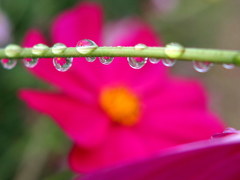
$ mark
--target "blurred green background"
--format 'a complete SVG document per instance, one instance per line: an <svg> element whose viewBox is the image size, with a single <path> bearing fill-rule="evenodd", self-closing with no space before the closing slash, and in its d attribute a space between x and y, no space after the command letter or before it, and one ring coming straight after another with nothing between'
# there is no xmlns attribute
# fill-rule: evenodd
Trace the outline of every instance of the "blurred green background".
<svg viewBox="0 0 240 180"><path fill-rule="evenodd" d="M61 180L68 179L74 175L68 170L66 162L66 154L71 146L70 142L49 118L27 108L17 97L17 91L21 88L26 87L46 89L48 86L39 80L29 75L23 66L19 65L11 71L0 69L0 180L33 180L37 179L52 180ZM196 1L188 0L98 0L104 6L106 22L122 18L129 15L139 16L149 22L166 42L176 41L186 46L225 49L239 49L240 45L240 23L239 0L200 0ZM25 32L31 27L36 27L47 33L51 24L52 19L60 12L76 4L77 0L43 0L39 1L31 0L0 0L0 45L3 47L9 42L20 43ZM179 62L171 71L175 74L179 74L191 77L199 77L204 83L209 92L209 96L211 100L210 107L222 117L228 126L240 128L239 118L240 114L240 93L238 92L240 88L239 82L240 72L239 67L232 70L225 70L219 65L214 67L210 72L202 74L195 72L190 62ZM5 34L2 38L1 34Z"/></svg>

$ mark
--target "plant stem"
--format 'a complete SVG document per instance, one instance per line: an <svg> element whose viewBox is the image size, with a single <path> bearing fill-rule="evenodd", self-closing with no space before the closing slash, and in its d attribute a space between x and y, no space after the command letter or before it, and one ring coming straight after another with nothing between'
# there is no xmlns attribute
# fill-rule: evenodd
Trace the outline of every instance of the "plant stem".
<svg viewBox="0 0 240 180"><path fill-rule="evenodd" d="M14 59L31 58L42 58L65 57L102 57L106 56L115 57L142 57L163 58L167 59L169 58L165 52L165 47L150 47L141 50L137 50L133 47L122 47L98 47L93 51L86 54L82 54L77 51L75 47L71 47L67 48L61 53L57 55L52 52L51 48L47 49L42 55L36 55L32 54L32 48L22 48L21 52L18 55L14 56ZM179 60L190 61L194 60L197 61L201 61L217 63L222 63L240 65L240 51L226 50L211 49L191 48L185 48L182 54L174 59ZM0 58L10 58L5 53L4 49L0 49Z"/></svg>

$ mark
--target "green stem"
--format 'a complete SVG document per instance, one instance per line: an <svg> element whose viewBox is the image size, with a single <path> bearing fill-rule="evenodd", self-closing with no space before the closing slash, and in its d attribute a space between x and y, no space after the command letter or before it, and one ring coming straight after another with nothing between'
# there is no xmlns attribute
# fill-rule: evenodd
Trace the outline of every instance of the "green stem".
<svg viewBox="0 0 240 180"><path fill-rule="evenodd" d="M16 59L27 58L42 58L65 57L103 57L107 56L114 57L142 57L163 58L167 59L169 58L165 51L166 47L148 47L145 49L138 50L133 47L122 47L98 47L93 51L86 54L82 54L77 51L75 47L71 47L67 48L61 53L57 55L52 52L51 48L49 48L41 55L36 55L32 54L32 48L22 48L20 53L13 57L8 57L5 53L4 49L0 49L0 58L12 58ZM197 61L201 61L217 63L222 63L240 65L240 51L224 50L211 49L191 48L184 48L183 53L174 59L179 60L190 61L194 60Z"/></svg>

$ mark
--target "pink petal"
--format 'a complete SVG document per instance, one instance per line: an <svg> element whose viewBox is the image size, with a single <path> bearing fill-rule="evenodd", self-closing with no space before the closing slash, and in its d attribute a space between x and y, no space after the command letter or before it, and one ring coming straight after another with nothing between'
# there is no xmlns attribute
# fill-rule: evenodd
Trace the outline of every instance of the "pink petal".
<svg viewBox="0 0 240 180"><path fill-rule="evenodd" d="M82 39L90 39L94 41L98 44L102 43L101 38L103 22L103 14L101 6L99 4L92 2L80 2L78 5L73 8L66 11L60 14L53 23L52 28L52 33L53 41L55 42L59 42L64 43L68 46L72 46L72 47L76 46L77 42Z"/></svg>
<svg viewBox="0 0 240 180"><path fill-rule="evenodd" d="M65 44L70 47L75 47L78 41L82 39L88 39L92 40L99 45L101 45L102 41L103 12L101 6L96 3L92 2L80 2L77 6L62 13L58 16L53 23L52 30L52 35L54 43L60 42ZM85 58L75 58L73 65L70 71L74 73L75 77L76 77L82 82L84 82L84 86L91 86L98 87L102 85L101 81L102 77L98 70L101 69L100 64L95 62L93 63L86 62Z"/></svg>
<svg viewBox="0 0 240 180"><path fill-rule="evenodd" d="M148 88L152 89L153 85L160 84L164 84L166 80L166 69L160 64L156 65L152 65L148 63L145 67L140 70L135 70L130 67L127 62L126 58L115 58L113 62L109 66L102 65L98 62L90 63L79 60L74 65L75 68L73 68L74 72L78 73L80 79L86 79L100 89L106 86L115 86L115 85L131 87L132 89L140 94L147 90ZM114 45L124 45L128 46L137 44L138 43L143 43L154 46L159 45L163 45L158 41L158 37L148 25L138 19L130 18L129 19L123 20L111 26L111 30L106 34L114 39ZM111 33L117 31L120 30L120 32L113 35Z"/></svg>
<svg viewBox="0 0 240 180"><path fill-rule="evenodd" d="M57 122L66 134L78 144L84 147L90 147L95 146L102 142L106 135L107 130L109 125L109 121L107 117L103 114L97 105L90 106L82 103L75 99L68 96L64 94L57 93L43 92L32 90L22 90L19 95L21 99L23 99L30 107L50 116Z"/></svg>
<svg viewBox="0 0 240 180"><path fill-rule="evenodd" d="M167 82L164 86L157 84L156 85L154 89L149 89L148 93L146 93L140 96L141 101L145 107L149 110L158 110L162 111L170 109L184 108L193 109L198 109L207 110L207 100L206 96L207 96L201 83L195 79L186 79L178 77L179 78L169 78Z"/></svg>
<svg viewBox="0 0 240 180"><path fill-rule="evenodd" d="M96 97L94 97L94 93L95 89L85 82L87 81L83 79L78 79L72 71L64 72L58 72L54 67L52 61L52 59L48 58L43 59L42 57L36 67L29 70L30 71L37 76L50 83L58 87L62 90L67 93L71 96L75 96L83 101L91 103L96 101ZM45 43L43 35L38 31L36 30L30 30L26 35L24 39L24 45L30 47L36 44L41 43Z"/></svg>
<svg viewBox="0 0 240 180"><path fill-rule="evenodd" d="M170 149L164 153L159 154L158 156L147 158L147 159L128 164L117 166L110 169L103 169L82 177L81 180L91 180L95 179L102 180L123 180L155 180L159 179L164 180L177 180L181 179L188 180L211 180L215 179L222 180L236 180L240 179L239 166L238 166L240 158L240 135L233 135L225 138L212 141L205 141L189 144Z"/></svg>
<svg viewBox="0 0 240 180"><path fill-rule="evenodd" d="M185 143L206 139L210 138L212 135L223 131L224 127L223 123L215 116L211 113L205 110L197 109L191 109L183 108L179 107L178 109L171 109L162 111L156 110L149 110L144 113L139 123L137 128L140 133L147 133L151 134L155 137L173 142L175 145Z"/></svg>
<svg viewBox="0 0 240 180"><path fill-rule="evenodd" d="M124 84L131 87L140 94L144 92L146 89L151 88L155 83L163 84L166 79L166 68L164 68L160 62L158 65L154 65L147 63L142 69L138 70L132 69L128 64L126 58L115 58L113 62L104 69L105 77L109 84ZM164 44L160 41L158 36L149 25L136 18L127 18L116 23L110 24L106 30L106 34L105 45L111 45L116 46L120 45L125 46L133 46L139 43L145 44L149 46L161 46Z"/></svg>
<svg viewBox="0 0 240 180"><path fill-rule="evenodd" d="M115 127L117 128L112 128L104 143L93 149L85 149L80 146L75 145L72 150L69 156L69 162L72 169L77 172L87 172L95 170L104 167L119 163L120 162L126 162L131 160L138 159L145 157L147 153L146 147L144 145L141 140L133 131L126 128L121 128Z"/></svg>

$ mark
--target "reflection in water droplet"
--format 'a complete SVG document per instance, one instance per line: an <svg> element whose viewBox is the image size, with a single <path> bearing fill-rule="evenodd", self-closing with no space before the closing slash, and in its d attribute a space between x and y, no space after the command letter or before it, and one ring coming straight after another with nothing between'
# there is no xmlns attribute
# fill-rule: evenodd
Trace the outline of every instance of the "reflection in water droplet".
<svg viewBox="0 0 240 180"><path fill-rule="evenodd" d="M53 63L55 67L58 71L63 72L67 71L72 65L73 59L72 57L64 58L66 57L57 57L53 58Z"/></svg>
<svg viewBox="0 0 240 180"><path fill-rule="evenodd" d="M1 63L3 67L4 68L8 70L12 69L16 66L17 62L17 60L13 59L3 59L2 58Z"/></svg>
<svg viewBox="0 0 240 180"><path fill-rule="evenodd" d="M32 68L36 66L38 62L38 58L24 58L23 61L24 65L29 68Z"/></svg>
<svg viewBox="0 0 240 180"><path fill-rule="evenodd" d="M138 44L134 46L135 50L143 50L147 48L148 47L144 44L140 43L141 44Z"/></svg>
<svg viewBox="0 0 240 180"><path fill-rule="evenodd" d="M169 43L171 44L167 44L165 50L164 50L166 55L170 58L178 58L182 55L184 51L184 47L178 43Z"/></svg>
<svg viewBox="0 0 240 180"><path fill-rule="evenodd" d="M210 68L212 67L213 63L208 62L194 61L193 62L193 68L198 72L199 72L203 73L209 71Z"/></svg>
<svg viewBox="0 0 240 180"><path fill-rule="evenodd" d="M83 54L87 54L91 52L97 48L98 47L96 43L93 41L88 39L84 39L82 40L81 40L77 43L76 48L79 53Z"/></svg>
<svg viewBox="0 0 240 180"><path fill-rule="evenodd" d="M171 59L163 59L162 61L163 65L168 66L166 67L171 67L175 65L176 61L177 60Z"/></svg>
<svg viewBox="0 0 240 180"><path fill-rule="evenodd" d="M38 55L42 55L48 50L48 46L47 46L44 44L37 44L33 46L32 49L32 54Z"/></svg>
<svg viewBox="0 0 240 180"><path fill-rule="evenodd" d="M105 65L108 65L113 61L114 57L99 57L101 63Z"/></svg>
<svg viewBox="0 0 240 180"><path fill-rule="evenodd" d="M5 49L4 51L7 56L10 57L14 57L18 55L21 51L21 47L17 45L13 44L9 44Z"/></svg>
<svg viewBox="0 0 240 180"><path fill-rule="evenodd" d="M59 55L60 54L67 48L65 44L61 43L56 43L56 45L55 43L51 49L53 53L54 54Z"/></svg>
<svg viewBox="0 0 240 180"><path fill-rule="evenodd" d="M158 58L149 58L149 60L152 64L156 64L160 62L162 60Z"/></svg>
<svg viewBox="0 0 240 180"><path fill-rule="evenodd" d="M223 64L222 66L226 69L232 69L236 66L233 64Z"/></svg>
<svg viewBox="0 0 240 180"><path fill-rule="evenodd" d="M87 62L94 62L96 59L96 57L85 57Z"/></svg>
<svg viewBox="0 0 240 180"><path fill-rule="evenodd" d="M139 69L143 67L147 62L148 58L146 57L128 57L127 59L130 66L135 69Z"/></svg>

